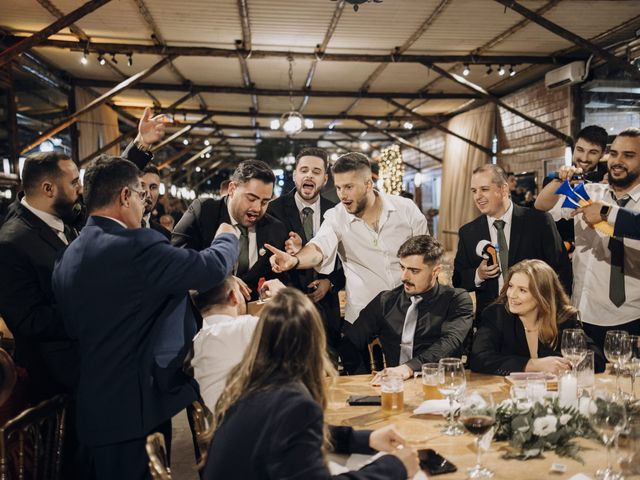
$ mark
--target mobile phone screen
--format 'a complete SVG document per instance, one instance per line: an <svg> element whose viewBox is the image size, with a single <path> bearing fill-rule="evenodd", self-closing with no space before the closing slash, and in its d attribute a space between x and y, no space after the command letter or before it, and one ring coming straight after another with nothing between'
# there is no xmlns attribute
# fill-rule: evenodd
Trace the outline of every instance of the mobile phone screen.
<svg viewBox="0 0 640 480"><path fill-rule="evenodd" d="M457 471L457 467L432 449L422 449L418 451L420 463L420 467L430 475L436 475L450 473Z"/></svg>

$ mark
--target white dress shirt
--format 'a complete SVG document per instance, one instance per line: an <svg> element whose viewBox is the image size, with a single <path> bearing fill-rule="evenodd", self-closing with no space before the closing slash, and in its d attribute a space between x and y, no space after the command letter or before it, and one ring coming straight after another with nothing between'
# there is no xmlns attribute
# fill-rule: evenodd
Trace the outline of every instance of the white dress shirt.
<svg viewBox="0 0 640 480"><path fill-rule="evenodd" d="M496 220L502 220L505 222L504 229L504 233L508 248L510 245L510 239L513 211L513 202L510 201L510 205L502 217L493 217L486 215L490 236L490 241L497 249L498 243L498 235L497 230L493 225ZM504 284L504 278L501 273L498 277L498 291L501 291ZM475 278L475 284L478 288L483 282L480 278L476 269ZM509 267L508 265L505 267L500 264L501 271L506 271Z"/></svg>
<svg viewBox="0 0 640 480"><path fill-rule="evenodd" d="M212 315L203 318L203 326L193 340L194 353L191 363L194 370L194 376L199 385L202 398L209 409L213 410L220 395L224 389L226 378L230 370L242 360L245 350L249 344L258 321L258 317L247 315L234 317L227 315Z"/></svg>
<svg viewBox="0 0 640 480"><path fill-rule="evenodd" d="M255 226L248 228L248 232L249 244L248 246L249 250L249 270L257 262L258 258L257 238L256 234L256 230ZM232 225L241 233L238 227L238 223L232 215L230 210L228 210L229 216L231 220ZM237 269L237 263L236 266L234 270Z"/></svg>
<svg viewBox="0 0 640 480"><path fill-rule="evenodd" d="M60 218L49 213L35 208L28 204L25 196L21 200L21 204L49 226L65 245L68 245L68 241L64 233L64 222Z"/></svg>
<svg viewBox="0 0 640 480"><path fill-rule="evenodd" d="M640 241L627 238L622 239L624 243L625 303L618 308L609 300L609 286L611 266L611 253L608 247L609 237L595 229L589 227L580 214L574 218L575 248L572 259L573 271L573 288L572 303L580 312L580 319L586 323L601 326L611 326L620 325L640 318ZM615 205L616 196L608 184L585 184L586 190L592 200ZM556 221L561 218L570 219L570 214L575 210L561 207L565 197L561 198L549 212ZM625 208L640 213L640 184L628 193L631 198Z"/></svg>
<svg viewBox="0 0 640 480"><path fill-rule="evenodd" d="M415 204L410 200L399 196L389 195L375 191L383 203L379 221L379 231L375 232L361 219L352 214L348 213L344 205L339 204L326 212L319 230L310 243L317 245L323 254L323 262L316 269L319 273L328 274L332 272L335 264L336 254L341 258L346 280L346 304L345 319L351 323L356 320L360 311L381 291L393 289L400 284L401 269L397 253L400 246L409 238L416 235L429 234L426 219Z"/></svg>
<svg viewBox="0 0 640 480"><path fill-rule="evenodd" d="M150 219L151 213L150 213L143 215L142 219L144 221L140 223L144 224L143 225L143 228L151 228L150 225Z"/></svg>
<svg viewBox="0 0 640 480"><path fill-rule="evenodd" d="M319 230L321 222L321 214L320 195L318 195L315 202L309 203L300 196L297 191L294 195L295 202L300 215L300 220L303 224L303 218L302 211L305 207L309 207L313 209L313 230L314 234Z"/></svg>

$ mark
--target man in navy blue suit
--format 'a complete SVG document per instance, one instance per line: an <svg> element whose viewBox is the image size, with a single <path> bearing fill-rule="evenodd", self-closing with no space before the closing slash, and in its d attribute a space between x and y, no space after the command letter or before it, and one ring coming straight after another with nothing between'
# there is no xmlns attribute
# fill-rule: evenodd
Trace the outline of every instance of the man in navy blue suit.
<svg viewBox="0 0 640 480"><path fill-rule="evenodd" d="M77 389L77 425L80 441L91 450L97 479L136 479L149 478L144 438L153 431L161 431L170 439L171 417L197 398L197 383L183 372L183 363L196 330L195 320L188 301L188 289L208 290L224 279L231 271L238 257L238 237L230 224L221 224L209 248L199 251L173 248L163 235L151 229L141 229L145 192L140 183L140 172L133 163L118 157L102 157L88 170L84 178L84 198L90 217L80 235L67 249L53 271L53 290L69 336L77 341L80 357L80 377Z"/></svg>

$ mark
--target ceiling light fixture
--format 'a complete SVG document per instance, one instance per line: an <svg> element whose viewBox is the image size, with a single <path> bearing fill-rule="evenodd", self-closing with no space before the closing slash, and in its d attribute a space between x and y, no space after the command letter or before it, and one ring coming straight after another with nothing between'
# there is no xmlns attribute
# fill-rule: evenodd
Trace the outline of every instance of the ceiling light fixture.
<svg viewBox="0 0 640 480"><path fill-rule="evenodd" d="M133 64L132 55L134 54L130 53L126 56L128 57L127 63L130 68Z"/></svg>
<svg viewBox="0 0 640 480"><path fill-rule="evenodd" d="M270 122L270 129L275 130L281 129L288 135L295 135L301 132L305 129L310 129L314 127L314 122L310 119L305 119L303 115L294 107L293 92L293 58L290 54L287 59L289 63L288 75L289 85L289 96L290 110L282 115L279 120L275 119Z"/></svg>
<svg viewBox="0 0 640 480"><path fill-rule="evenodd" d="M509 69L509 76L512 77L516 75L516 72L513 65L511 65Z"/></svg>
<svg viewBox="0 0 640 480"><path fill-rule="evenodd" d="M492 66L490 65L488 65L486 72L487 75L491 75L493 71Z"/></svg>
<svg viewBox="0 0 640 480"><path fill-rule="evenodd" d="M111 55L111 60L114 64L118 64L118 60L117 62L116 56L113 52Z"/></svg>
<svg viewBox="0 0 640 480"><path fill-rule="evenodd" d="M88 58L87 51L85 50L82 57L81 56L80 63L83 65L87 65L88 63Z"/></svg>
<svg viewBox="0 0 640 480"><path fill-rule="evenodd" d="M464 68L463 73L464 76L468 76L470 73L470 69L468 64L465 64Z"/></svg>
<svg viewBox="0 0 640 480"><path fill-rule="evenodd" d="M413 129L414 126L412 122L408 121L405 121L403 124L404 129L409 130Z"/></svg>
<svg viewBox="0 0 640 480"><path fill-rule="evenodd" d="M366 3L371 3L372 1L375 3L382 3L383 0L346 0L346 3L353 5L354 11L357 12L359 8L359 5ZM336 0L331 0L334 1L338 1Z"/></svg>
<svg viewBox="0 0 640 480"><path fill-rule="evenodd" d="M102 66L104 66L106 64L106 60L101 52L98 56L98 63Z"/></svg>
<svg viewBox="0 0 640 480"><path fill-rule="evenodd" d="M503 66L501 65L500 65L498 70L498 74L501 76L503 76L505 74L505 70Z"/></svg>

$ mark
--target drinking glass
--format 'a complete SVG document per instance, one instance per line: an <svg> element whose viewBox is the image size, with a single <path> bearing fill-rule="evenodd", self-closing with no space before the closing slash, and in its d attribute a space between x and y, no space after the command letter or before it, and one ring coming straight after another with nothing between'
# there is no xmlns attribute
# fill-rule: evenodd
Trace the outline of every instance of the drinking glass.
<svg viewBox="0 0 640 480"><path fill-rule="evenodd" d="M495 405L491 395L484 397L477 392L474 392L466 398L461 407L461 420L466 430L476 436L475 441L477 452L476 465L467 470L469 478L491 478L495 473L482 466L481 458L483 449L481 442L483 437L495 424Z"/></svg>
<svg viewBox="0 0 640 480"><path fill-rule="evenodd" d="M402 412L404 408L404 381L401 375L385 373L381 377L381 408L384 412L392 414Z"/></svg>
<svg viewBox="0 0 640 480"><path fill-rule="evenodd" d="M630 360L627 365L627 368L630 374L631 380L631 392L632 398L636 399L635 392L635 379L640 373L640 336L632 335L629 336L631 348L631 356Z"/></svg>
<svg viewBox="0 0 640 480"><path fill-rule="evenodd" d="M439 361L439 379L438 388L441 394L449 400L449 407L450 409L448 422L442 433L449 436L455 436L460 435L464 432L454 421L455 412L454 409L454 400L464 392L466 385L466 379L464 367L460 358L444 358Z"/></svg>
<svg viewBox="0 0 640 480"><path fill-rule="evenodd" d="M439 399L443 398L438 389L439 379L439 363L426 363L422 365L422 383L424 400Z"/></svg>
<svg viewBox="0 0 640 480"><path fill-rule="evenodd" d="M627 427L627 421L626 410L624 400L621 395L613 394L601 390L595 392L591 399L591 403L589 407L589 420L592 427L601 437L607 449L607 468L596 471L596 478L599 480L619 480L623 477L613 469L611 454L611 450L614 443L619 434Z"/></svg>
<svg viewBox="0 0 640 480"><path fill-rule="evenodd" d="M615 365L616 371L616 390L618 394L621 394L620 377L620 372L626 362L631 356L631 343L628 332L620 330L612 330L607 332L606 333L604 343L604 351L606 359Z"/></svg>
<svg viewBox="0 0 640 480"><path fill-rule="evenodd" d="M587 347L586 336L582 329L567 329L562 332L561 347L561 352L564 358L567 358L571 364L572 370L576 370L577 365L583 360L587 352Z"/></svg>
<svg viewBox="0 0 640 480"><path fill-rule="evenodd" d="M618 463L620 467L622 475L626 478L636 476L640 474L640 418L633 418L629 416L627 420L627 426L620 434L617 440L618 454Z"/></svg>
<svg viewBox="0 0 640 480"><path fill-rule="evenodd" d="M578 385L578 394L581 395L585 391L590 392L594 385L595 381L594 358L594 353L592 350L588 350L586 355L582 362L577 365L576 370Z"/></svg>

